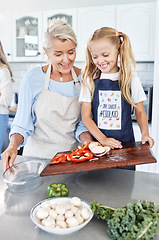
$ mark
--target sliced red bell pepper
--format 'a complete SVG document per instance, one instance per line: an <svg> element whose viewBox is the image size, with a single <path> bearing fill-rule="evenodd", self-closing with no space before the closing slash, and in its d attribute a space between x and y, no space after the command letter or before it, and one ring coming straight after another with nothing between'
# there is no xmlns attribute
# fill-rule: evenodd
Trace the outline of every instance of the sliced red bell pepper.
<svg viewBox="0 0 159 240"><path fill-rule="evenodd" d="M67 155L63 153L59 154L57 154L52 160L52 162L51 160L49 164L56 164L61 162L65 163L67 159Z"/></svg>
<svg viewBox="0 0 159 240"><path fill-rule="evenodd" d="M89 147L90 142L86 143L84 143L83 146L78 146L76 150L72 150L71 153L65 154L67 153L61 153L56 155L49 164L55 164L62 163L66 163L66 161L81 162L88 160L93 158L93 154L90 152Z"/></svg>

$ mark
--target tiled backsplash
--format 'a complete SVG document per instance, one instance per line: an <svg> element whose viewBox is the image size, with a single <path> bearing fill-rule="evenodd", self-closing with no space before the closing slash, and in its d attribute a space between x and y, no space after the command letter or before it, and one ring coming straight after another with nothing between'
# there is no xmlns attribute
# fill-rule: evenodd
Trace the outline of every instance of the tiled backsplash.
<svg viewBox="0 0 159 240"><path fill-rule="evenodd" d="M13 72L13 77L15 81L13 84L13 88L14 92L18 92L19 94L19 90L22 79L25 73L32 68L36 67L37 66L41 66L46 64L44 63L28 63L30 62L18 63L19 62L13 63L14 62L10 63L11 68ZM136 66L136 70L140 78L142 84L151 84L153 85L154 66L154 63L148 63L142 62L144 63L137 63ZM82 67L82 63L80 62L76 62L75 64L76 66L81 68Z"/></svg>

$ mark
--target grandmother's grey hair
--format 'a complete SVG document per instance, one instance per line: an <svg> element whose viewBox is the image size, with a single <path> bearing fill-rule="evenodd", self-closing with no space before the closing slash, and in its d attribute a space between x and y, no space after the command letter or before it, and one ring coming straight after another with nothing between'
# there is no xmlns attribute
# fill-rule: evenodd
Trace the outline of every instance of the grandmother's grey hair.
<svg viewBox="0 0 159 240"><path fill-rule="evenodd" d="M51 41L53 38L57 38L63 40L72 40L75 44L76 47L77 45L77 39L75 34L73 30L70 25L66 22L58 19L54 19L50 21L44 33L43 40L43 47L47 53L48 52L49 52L51 48Z"/></svg>

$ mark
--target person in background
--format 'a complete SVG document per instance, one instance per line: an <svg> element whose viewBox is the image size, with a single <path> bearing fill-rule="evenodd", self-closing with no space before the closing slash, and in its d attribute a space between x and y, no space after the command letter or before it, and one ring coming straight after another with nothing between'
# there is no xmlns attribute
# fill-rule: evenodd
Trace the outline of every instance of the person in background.
<svg viewBox="0 0 159 240"><path fill-rule="evenodd" d="M135 72L135 62L131 46L130 41L127 35L112 28L106 27L102 27L94 32L88 41L86 53L86 64L82 76L82 87L79 101L82 102L81 111L81 115L83 123L95 139L102 145L111 147L112 149L117 148L122 148L122 142L135 142L131 117L132 106L134 107L136 116L142 135L142 143L148 142L151 148L154 144L154 140L149 136L148 121L143 105L143 101L146 100L146 97L138 76ZM120 57L120 67L118 67L118 57ZM132 73L132 62L134 67L134 73Z"/></svg>
<svg viewBox="0 0 159 240"><path fill-rule="evenodd" d="M76 57L76 50L77 42L75 33L67 23L60 20L52 20L44 33L43 47L50 63L44 66L34 68L27 72L23 79L20 90L17 112L12 125L10 135L10 142L8 148L2 153L2 158L4 165L4 169L6 169L10 166L12 166L17 155L17 148L24 146L23 155L33 157L50 159L58 152L68 151L76 148L79 143L75 137L75 131L79 126L80 139L83 143L92 140L92 138L88 131L80 122L80 105L79 101L80 83L80 78L81 70L73 65Z"/></svg>
<svg viewBox="0 0 159 240"><path fill-rule="evenodd" d="M1 41L0 42L0 161L1 159L1 153L4 140L6 132L8 126L9 118L9 112L8 107L10 106L12 99L13 95L12 86L11 80L12 82L12 72L6 57L5 55Z"/></svg>

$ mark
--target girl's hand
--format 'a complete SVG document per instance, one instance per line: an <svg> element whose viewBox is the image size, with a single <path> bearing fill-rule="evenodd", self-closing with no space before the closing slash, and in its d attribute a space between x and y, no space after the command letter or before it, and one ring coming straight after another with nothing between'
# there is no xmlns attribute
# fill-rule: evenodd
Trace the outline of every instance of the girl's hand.
<svg viewBox="0 0 159 240"><path fill-rule="evenodd" d="M149 136L150 135L146 136L148 135L143 135L142 138L142 144L145 144L147 141L149 144L150 148L152 148L154 144L154 139Z"/></svg>
<svg viewBox="0 0 159 240"><path fill-rule="evenodd" d="M101 142L100 143L104 146L108 146L112 149L117 148L122 148L122 146L121 142L113 138L106 138Z"/></svg>

